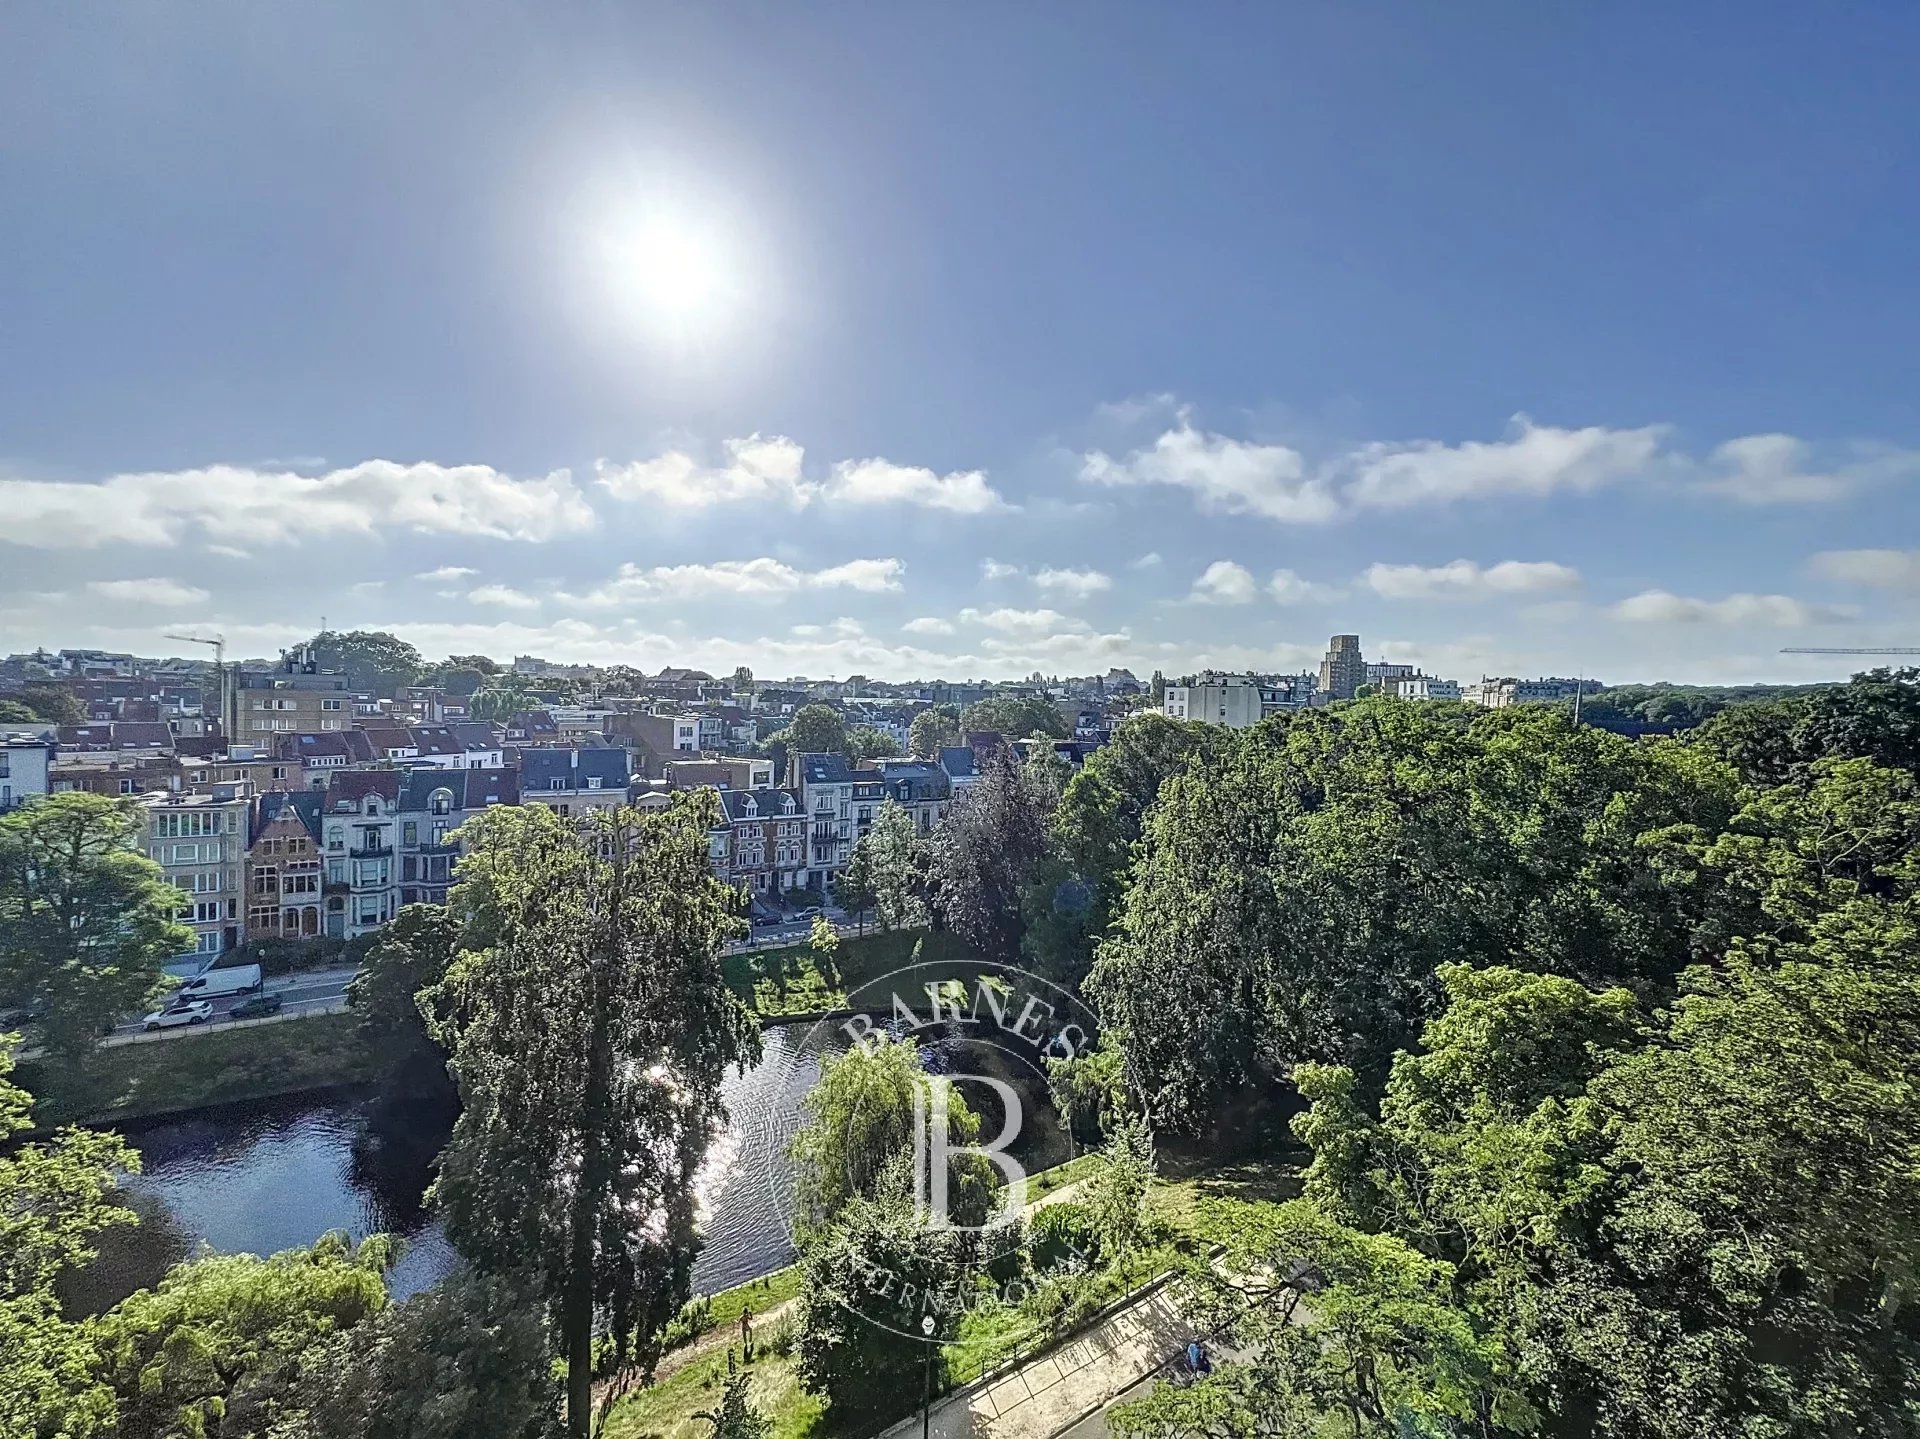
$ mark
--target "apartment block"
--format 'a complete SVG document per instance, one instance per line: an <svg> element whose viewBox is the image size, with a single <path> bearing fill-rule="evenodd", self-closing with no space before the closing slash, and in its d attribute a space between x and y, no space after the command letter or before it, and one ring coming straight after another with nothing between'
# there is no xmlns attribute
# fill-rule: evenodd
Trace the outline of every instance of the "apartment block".
<svg viewBox="0 0 1920 1439"><path fill-rule="evenodd" d="M251 786L241 782L214 785L207 794L172 792L149 795L142 800L145 853L163 869L166 879L187 897L177 918L194 931L193 945L168 966L169 972L194 973L237 945L245 938L242 904L245 891L245 869L252 805Z"/></svg>

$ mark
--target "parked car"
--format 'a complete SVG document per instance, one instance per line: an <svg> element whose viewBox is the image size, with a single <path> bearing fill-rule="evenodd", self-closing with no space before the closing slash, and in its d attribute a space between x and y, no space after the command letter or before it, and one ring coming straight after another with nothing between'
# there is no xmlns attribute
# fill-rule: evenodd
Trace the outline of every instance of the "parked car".
<svg viewBox="0 0 1920 1439"><path fill-rule="evenodd" d="M143 1028L148 1031L184 1026L204 1022L212 1017L213 1007L210 1001L201 1000L175 1004L148 1014L143 1021Z"/></svg>
<svg viewBox="0 0 1920 1439"><path fill-rule="evenodd" d="M266 1017L279 1013L283 1007L283 999L278 995L261 994L252 996L229 1010L228 1017L232 1019L242 1019Z"/></svg>

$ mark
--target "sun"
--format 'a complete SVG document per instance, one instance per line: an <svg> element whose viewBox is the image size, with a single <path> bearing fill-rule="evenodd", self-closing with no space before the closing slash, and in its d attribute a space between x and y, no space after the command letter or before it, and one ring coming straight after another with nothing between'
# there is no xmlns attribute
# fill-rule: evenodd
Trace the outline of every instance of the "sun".
<svg viewBox="0 0 1920 1439"><path fill-rule="evenodd" d="M613 239L620 284L649 313L679 321L687 321L712 312L725 295L727 277L717 238L684 220L658 217L641 221L627 234Z"/></svg>

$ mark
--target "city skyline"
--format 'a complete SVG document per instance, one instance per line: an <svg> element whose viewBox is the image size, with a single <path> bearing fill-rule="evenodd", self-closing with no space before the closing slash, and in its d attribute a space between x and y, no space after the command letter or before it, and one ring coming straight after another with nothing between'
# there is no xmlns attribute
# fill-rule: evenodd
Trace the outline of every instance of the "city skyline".
<svg viewBox="0 0 1920 1439"><path fill-rule="evenodd" d="M1194 29L1150 11L1071 9L975 29L925 15L491 11L449 40L420 9L354 6L321 14L9 15L0 60L0 183L14 199L0 273L0 650L77 647L178 654L167 633L224 633L231 654L271 654L320 628L390 630L427 653L889 679L1314 668L1331 633L1360 632L1369 655L1446 676L1586 674L1699 683L1835 679L1861 664L1779 649L1911 645L1920 634L1920 421L1908 390L1915 121L1901 74L1920 16L1869 13L1826 28L1769 6L1743 12L1739 47L1712 16L1370 16L1311 7Z"/></svg>

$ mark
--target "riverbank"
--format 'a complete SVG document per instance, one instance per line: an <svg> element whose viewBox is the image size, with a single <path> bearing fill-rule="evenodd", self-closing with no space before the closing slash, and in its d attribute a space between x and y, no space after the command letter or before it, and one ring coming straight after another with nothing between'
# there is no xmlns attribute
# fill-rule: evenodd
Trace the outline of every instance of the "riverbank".
<svg viewBox="0 0 1920 1439"><path fill-rule="evenodd" d="M328 1013L282 1024L203 1033L171 1043L109 1047L94 1050L83 1066L41 1057L19 1065L15 1078L35 1096L34 1121L43 1128L78 1123L98 1124L177 1113L210 1106L370 1082L381 1077L387 1065L364 1046L352 1015Z"/></svg>
<svg viewBox="0 0 1920 1439"><path fill-rule="evenodd" d="M807 944L729 955L722 961L726 982L765 1023L798 1022L854 1008L889 1010L894 989L919 1011L926 1007L925 985L957 981L968 985L990 970L977 950L950 933L906 930L842 938L832 958L833 974L823 972L818 955ZM888 985L884 994L861 994L877 980L901 971L898 985Z"/></svg>

